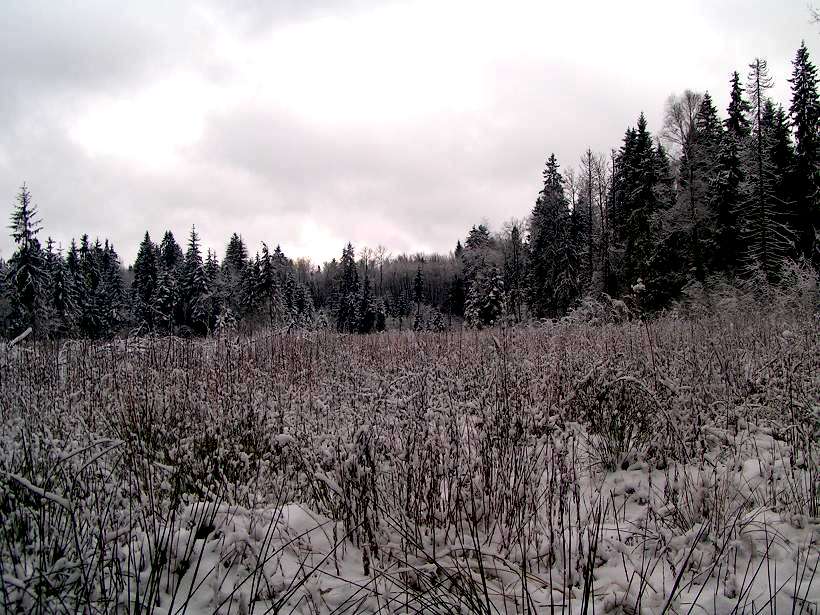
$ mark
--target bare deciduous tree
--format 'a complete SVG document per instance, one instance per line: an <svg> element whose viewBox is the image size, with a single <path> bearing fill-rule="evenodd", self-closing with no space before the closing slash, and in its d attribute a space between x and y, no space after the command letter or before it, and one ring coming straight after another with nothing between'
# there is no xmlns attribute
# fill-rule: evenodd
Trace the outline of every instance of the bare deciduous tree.
<svg viewBox="0 0 820 615"><path fill-rule="evenodd" d="M704 95L687 89L680 95L671 95L667 100L666 104L664 124L661 136L672 148L672 153L678 157L686 189L678 191L678 198L686 198L685 210L687 219L686 225L690 238L692 255L697 277L701 282L705 277L705 272L700 244L701 228L704 218L703 199L699 193L703 180L699 167L699 159L696 149L696 124L698 114Z"/></svg>

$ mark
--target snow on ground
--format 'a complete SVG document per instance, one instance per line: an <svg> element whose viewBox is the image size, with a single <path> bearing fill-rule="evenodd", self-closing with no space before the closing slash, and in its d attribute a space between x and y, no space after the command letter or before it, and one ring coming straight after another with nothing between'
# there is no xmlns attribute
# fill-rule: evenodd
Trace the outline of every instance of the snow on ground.
<svg viewBox="0 0 820 615"><path fill-rule="evenodd" d="M767 317L727 316L591 327L579 325L457 334L391 334L359 338L329 334L294 334L200 341L148 340L38 348L19 345L0 354L2 441L0 448L0 562L4 612L302 613L537 612L584 613L820 613L820 487L818 483L820 404L820 346L814 317L794 310Z"/></svg>

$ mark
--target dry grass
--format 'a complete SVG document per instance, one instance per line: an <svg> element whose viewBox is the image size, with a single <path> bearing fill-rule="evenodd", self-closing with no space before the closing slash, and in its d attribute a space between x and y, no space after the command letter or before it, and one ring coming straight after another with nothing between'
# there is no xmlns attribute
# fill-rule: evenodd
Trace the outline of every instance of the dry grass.
<svg viewBox="0 0 820 615"><path fill-rule="evenodd" d="M817 613L820 346L815 314L793 306L763 314L739 310L692 319L673 318L596 326L573 324L482 332L344 336L328 333L258 335L250 339L142 339L15 348L0 355L0 569L4 578L0 602L7 612L419 612L781 612Z"/></svg>

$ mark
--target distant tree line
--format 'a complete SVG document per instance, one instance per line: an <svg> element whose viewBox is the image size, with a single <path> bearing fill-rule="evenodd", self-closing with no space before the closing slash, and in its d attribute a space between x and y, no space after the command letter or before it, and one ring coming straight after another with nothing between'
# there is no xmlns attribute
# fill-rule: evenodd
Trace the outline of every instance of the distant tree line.
<svg viewBox="0 0 820 615"><path fill-rule="evenodd" d="M27 186L21 188L11 219L10 231L17 248L7 263L0 260L0 327L8 338L31 326L35 335L103 337L126 332L199 335L234 327L334 328L345 333L368 333L392 327L439 331L460 323L480 328L508 320L562 317L585 296L632 297L647 311L665 307L693 283L707 287L718 282L784 284L788 262L800 262L820 272L820 109L817 72L803 43L793 62L790 106L787 110L767 96L773 82L764 59L754 59L744 85L737 71L732 76L726 117L721 118L709 94L688 90L667 100L664 124L653 137L643 114L626 131L621 146L604 155L587 150L578 167L562 172L554 154L547 159L542 186L528 221L511 221L493 235L484 223L474 226L450 254L390 256L385 248L355 250L349 243L339 257L320 267L305 259L292 260L264 243L253 256L238 233L230 237L221 263L210 249L203 255L196 229L192 228L184 251L169 231L156 244L146 231L133 265L124 270L112 244L83 236L64 249L38 239L42 226Z"/></svg>

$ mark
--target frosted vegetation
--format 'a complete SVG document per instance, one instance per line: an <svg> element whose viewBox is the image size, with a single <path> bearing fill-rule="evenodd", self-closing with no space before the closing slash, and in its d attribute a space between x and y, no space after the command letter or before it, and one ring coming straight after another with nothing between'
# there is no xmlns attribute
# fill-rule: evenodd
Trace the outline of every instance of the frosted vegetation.
<svg viewBox="0 0 820 615"><path fill-rule="evenodd" d="M618 306L587 301L564 321L538 327L440 333L389 332L373 337L326 332L268 333L245 339L225 335L203 339L145 338L97 342L24 342L0 350L0 559L3 612L258 613L817 613L820 607L818 467L820 460L820 352L815 293L798 288L786 296L750 298L736 293L688 303L653 320L627 319Z"/></svg>

